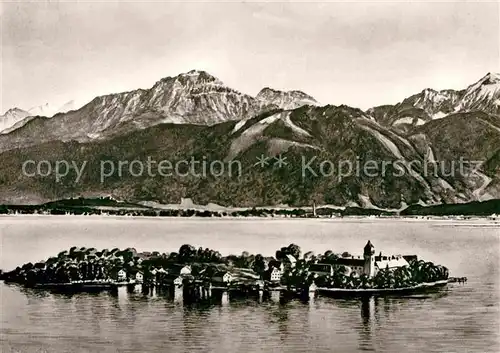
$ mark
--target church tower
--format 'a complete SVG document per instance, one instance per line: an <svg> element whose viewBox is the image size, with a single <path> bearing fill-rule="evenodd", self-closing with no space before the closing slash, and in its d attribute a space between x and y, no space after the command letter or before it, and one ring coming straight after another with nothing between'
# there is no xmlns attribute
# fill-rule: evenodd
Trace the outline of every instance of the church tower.
<svg viewBox="0 0 500 353"><path fill-rule="evenodd" d="M375 249L373 245L372 245L370 241L368 241L364 248L364 274L368 276L370 278L374 276L375 274Z"/></svg>

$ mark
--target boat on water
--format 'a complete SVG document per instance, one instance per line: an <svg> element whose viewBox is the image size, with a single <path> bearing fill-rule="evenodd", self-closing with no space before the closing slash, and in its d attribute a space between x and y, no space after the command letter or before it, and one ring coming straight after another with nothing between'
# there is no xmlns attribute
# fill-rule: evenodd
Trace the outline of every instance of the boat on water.
<svg viewBox="0 0 500 353"><path fill-rule="evenodd" d="M441 280L439 281L425 283L421 283L415 286L398 288L377 288L355 289L331 288L320 287L316 288L318 294L326 296L350 297L371 296L375 295L379 296L402 295L409 295L425 293L439 290L445 287L450 282L447 280Z"/></svg>
<svg viewBox="0 0 500 353"><path fill-rule="evenodd" d="M109 281L74 281L76 282L60 283L38 283L33 286L33 288L40 289L46 289L66 291L77 292L84 292L93 291L110 290L116 288L117 284L113 282Z"/></svg>

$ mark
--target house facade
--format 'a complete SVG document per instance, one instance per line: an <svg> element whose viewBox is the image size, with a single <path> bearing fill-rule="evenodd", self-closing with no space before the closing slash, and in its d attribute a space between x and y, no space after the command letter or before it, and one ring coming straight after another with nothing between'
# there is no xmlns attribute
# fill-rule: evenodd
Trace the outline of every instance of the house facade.
<svg viewBox="0 0 500 353"><path fill-rule="evenodd" d="M361 257L356 258L353 256L345 258L339 258L336 262L336 266L343 266L347 269L345 275L349 275L360 276L365 273L365 264L366 260L364 259L359 258Z"/></svg>
<svg viewBox="0 0 500 353"><path fill-rule="evenodd" d="M167 270L169 274L183 275L187 275L191 274L192 271L191 266L187 265L179 264L171 264L170 266L169 264Z"/></svg>
<svg viewBox="0 0 500 353"><path fill-rule="evenodd" d="M222 283L231 283L234 278L232 274L230 272L226 271L221 271L216 273L215 273L213 277L212 276L212 281Z"/></svg>
<svg viewBox="0 0 500 353"><path fill-rule="evenodd" d="M276 267L271 266L269 269L264 272L263 276L264 280L276 283L278 283L280 282L282 277L282 273L280 269Z"/></svg>
<svg viewBox="0 0 500 353"><path fill-rule="evenodd" d="M177 287L183 286L185 277L177 274L166 274L161 278L160 282L166 285L173 285Z"/></svg>
<svg viewBox="0 0 500 353"><path fill-rule="evenodd" d="M281 275L282 277L281 271L276 268L273 267L270 271L269 276L270 281L275 282L280 282L281 280Z"/></svg>
<svg viewBox="0 0 500 353"><path fill-rule="evenodd" d="M312 264L309 268L309 272L313 274L315 274L319 276L332 276L334 271L334 266L330 264L316 263L318 264Z"/></svg>

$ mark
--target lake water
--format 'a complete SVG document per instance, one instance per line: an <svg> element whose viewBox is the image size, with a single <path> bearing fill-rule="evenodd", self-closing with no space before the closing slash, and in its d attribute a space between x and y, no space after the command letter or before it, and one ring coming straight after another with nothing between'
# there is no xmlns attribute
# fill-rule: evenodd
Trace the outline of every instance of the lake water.
<svg viewBox="0 0 500 353"><path fill-rule="evenodd" d="M359 254L369 238L377 250L390 254L417 254L421 258L448 266L451 276L468 276L467 285L451 285L441 293L419 297L361 300L342 300L318 297L306 303L294 300L286 302L272 298L226 299L204 306L184 305L165 295L136 293L63 295L23 289L17 286L0 283L1 296L0 333L2 352L330 352L357 352L362 351L385 352L500 352L500 279L500 224L488 221L347 220L221 219L77 217L51 216L0 217L0 269L9 270L28 261L37 262L73 246L82 246L99 248L133 247L140 251L175 251L184 243L216 249L225 255L244 251L273 255L276 249L294 242L305 251L323 252L328 249Z"/></svg>

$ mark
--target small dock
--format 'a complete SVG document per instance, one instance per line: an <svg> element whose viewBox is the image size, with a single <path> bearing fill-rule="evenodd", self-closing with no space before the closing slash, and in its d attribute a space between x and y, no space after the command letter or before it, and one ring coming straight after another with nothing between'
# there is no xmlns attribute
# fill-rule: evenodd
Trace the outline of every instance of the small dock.
<svg viewBox="0 0 500 353"><path fill-rule="evenodd" d="M467 277L451 277L448 279L448 283L459 283L463 284L467 282Z"/></svg>

